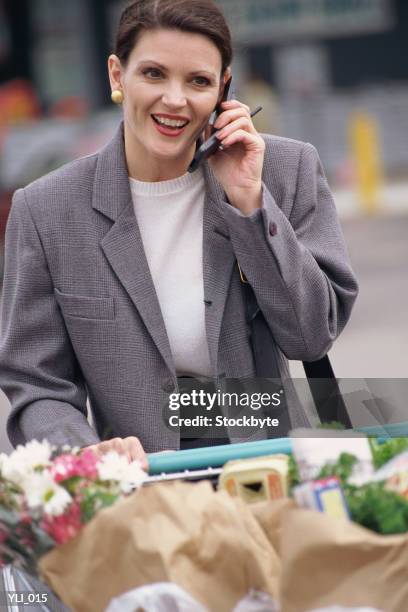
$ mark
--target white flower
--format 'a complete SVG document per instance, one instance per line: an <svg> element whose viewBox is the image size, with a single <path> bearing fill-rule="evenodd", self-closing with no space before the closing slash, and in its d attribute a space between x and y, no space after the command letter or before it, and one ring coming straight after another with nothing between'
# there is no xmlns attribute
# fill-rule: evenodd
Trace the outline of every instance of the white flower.
<svg viewBox="0 0 408 612"><path fill-rule="evenodd" d="M124 493L128 493L132 490L141 486L147 477L146 472L142 469L139 461L133 461L127 465L127 468L123 477L121 480L121 489Z"/></svg>
<svg viewBox="0 0 408 612"><path fill-rule="evenodd" d="M103 455L97 465L99 479L104 481L109 480L119 481L124 473L128 464L128 459L123 455L121 455L114 451L110 451Z"/></svg>
<svg viewBox="0 0 408 612"><path fill-rule="evenodd" d="M141 465L139 461L134 461L129 463L126 457L114 451L110 451L102 456L97 465L99 479L103 481L107 481L111 480L119 482L121 490L126 493L131 491L132 489L141 485L148 475L141 469Z"/></svg>
<svg viewBox="0 0 408 612"><path fill-rule="evenodd" d="M20 445L8 456L3 455L1 459L1 470L3 477L19 485L28 474L32 473L36 470L47 467L51 464L50 457L53 449L47 440L40 442L36 440L32 440L24 446Z"/></svg>
<svg viewBox="0 0 408 612"><path fill-rule="evenodd" d="M42 473L31 472L20 484L25 494L28 506L32 509L37 508L41 508L46 514L59 515L63 513L68 505L72 502L72 498L66 490L55 482L49 473L45 471Z"/></svg>

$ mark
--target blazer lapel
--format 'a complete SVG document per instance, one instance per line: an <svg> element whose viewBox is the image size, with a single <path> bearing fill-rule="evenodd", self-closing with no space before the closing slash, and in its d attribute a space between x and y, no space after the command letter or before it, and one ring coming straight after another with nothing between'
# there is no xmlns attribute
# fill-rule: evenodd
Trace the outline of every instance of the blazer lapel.
<svg viewBox="0 0 408 612"><path fill-rule="evenodd" d="M147 329L171 372L175 375L175 367L167 334L158 299L150 272L132 202L124 150L122 125L115 137L98 156L93 194L93 207L112 220L113 224L100 243L106 257L137 309ZM232 272L235 261L227 225L222 214L222 208L225 197L222 187L217 181L207 163L203 165L206 188L203 223L203 269L204 297L206 304L206 328L209 350L214 373L217 373L217 361L219 339L222 320Z"/></svg>
<svg viewBox="0 0 408 612"><path fill-rule="evenodd" d="M206 186L203 226L203 273L205 301L207 305L206 310L206 330L210 356L215 374L218 374L218 351L221 326L232 273L236 259L233 251L228 228L222 213L225 199L225 194L220 184L216 179L208 164L204 163L203 167Z"/></svg>
<svg viewBox="0 0 408 612"><path fill-rule="evenodd" d="M175 369L169 342L158 299L150 272L133 206L124 151L122 125L115 137L98 156L93 194L93 207L115 222L100 242L101 248L114 271L136 307L147 329L171 372L175 375Z"/></svg>

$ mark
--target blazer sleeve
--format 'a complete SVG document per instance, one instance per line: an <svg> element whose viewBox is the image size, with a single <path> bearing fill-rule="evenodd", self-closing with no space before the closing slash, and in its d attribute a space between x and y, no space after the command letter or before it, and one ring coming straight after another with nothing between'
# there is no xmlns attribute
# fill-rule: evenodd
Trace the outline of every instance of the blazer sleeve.
<svg viewBox="0 0 408 612"><path fill-rule="evenodd" d="M347 323L358 292L358 285L350 264L335 206L317 151L310 143L304 143L300 151L295 193L290 214L286 217L264 183L262 208L247 216L227 203L224 207L224 214L229 226L232 243L237 259L257 298L260 307L279 347L288 359L311 361L317 360L326 354Z"/></svg>
<svg viewBox="0 0 408 612"><path fill-rule="evenodd" d="M54 295L53 286L42 245L25 198L24 190L18 190L14 196L6 230L5 249L5 265L2 304L2 322L0 340L0 386L10 401L12 409L7 422L8 435L13 445L22 444L31 439L48 439L51 443L84 446L98 442L99 438L87 421L86 387Z"/></svg>

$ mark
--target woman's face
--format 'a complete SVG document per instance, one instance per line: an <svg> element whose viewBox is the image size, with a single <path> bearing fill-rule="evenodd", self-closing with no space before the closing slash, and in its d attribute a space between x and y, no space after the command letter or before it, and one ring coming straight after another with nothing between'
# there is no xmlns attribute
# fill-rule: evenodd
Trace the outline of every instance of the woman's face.
<svg viewBox="0 0 408 612"><path fill-rule="evenodd" d="M192 157L196 140L203 130L218 101L221 91L221 55L216 46L203 35L168 29L147 30L141 35L131 53L126 67L121 66L120 62L116 56L110 56L109 61L110 78L112 89L121 89L124 96L123 108L126 133L130 135L133 144L144 155L170 160L181 159L188 156ZM224 82L228 75L224 75Z"/></svg>

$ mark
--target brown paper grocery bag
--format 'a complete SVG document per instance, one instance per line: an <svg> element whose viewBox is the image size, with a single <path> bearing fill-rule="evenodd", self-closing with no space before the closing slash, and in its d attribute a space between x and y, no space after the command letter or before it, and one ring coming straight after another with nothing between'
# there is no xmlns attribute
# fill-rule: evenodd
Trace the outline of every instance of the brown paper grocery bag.
<svg viewBox="0 0 408 612"><path fill-rule="evenodd" d="M283 516L287 513L290 508L297 508L296 504L293 499L287 498L273 500L255 503L250 505L249 508L260 525L271 544L273 548L280 557L280 546L282 527L282 522Z"/></svg>
<svg viewBox="0 0 408 612"><path fill-rule="evenodd" d="M332 518L314 511L292 508L282 515L282 527L280 547L282 566L281 600L282 612L299 612L331 605L356 606L370 606L388 612L408 612L408 535L381 536L351 522Z"/></svg>
<svg viewBox="0 0 408 612"><path fill-rule="evenodd" d="M73 540L49 553L39 562L42 575L66 605L78 612L96 612L104 610L112 598L135 587L161 581L172 581L183 588L211 611L230 612L238 601L252 588L259 589L277 599L280 574L280 561L264 531L247 506L240 500L229 497L225 492L214 492L209 482L192 483L174 482L144 486L128 498L101 512Z"/></svg>

